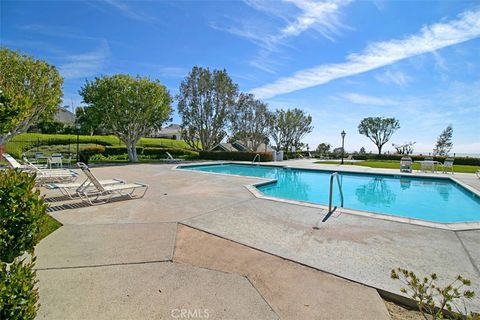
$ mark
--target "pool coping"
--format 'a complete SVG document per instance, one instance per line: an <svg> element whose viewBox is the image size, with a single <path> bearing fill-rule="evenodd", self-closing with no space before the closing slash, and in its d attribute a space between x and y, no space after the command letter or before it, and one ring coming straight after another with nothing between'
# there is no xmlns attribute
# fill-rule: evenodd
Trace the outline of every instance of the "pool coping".
<svg viewBox="0 0 480 320"><path fill-rule="evenodd" d="M464 222L442 223L418 219L400 217L386 214L374 213L374 212L337 207L332 213L336 213L352 215L414 225L432 228L454 231L467 231L480 229L480 222ZM285 168L309 171L344 172L358 174L366 174L408 177L442 179L447 179L459 185L479 197L480 197L480 191L466 184L452 176L438 176L431 174L422 173L422 175L389 172L374 172L370 173L345 170L335 170L320 168L306 168L280 164L276 165L258 163L257 165L266 167ZM249 176L213 172L195 171L197 173L239 177L245 178L258 179L263 181L245 185L245 188L257 198L265 200L278 202L307 207L316 208L327 211L329 210L328 206L304 201L300 201L274 197L264 195L257 187L277 182L277 179L272 179ZM233 164L252 165L248 163L233 161L223 161L219 162L204 162L185 164L180 164L173 167L172 170L181 170L180 167L206 166L210 165Z"/></svg>

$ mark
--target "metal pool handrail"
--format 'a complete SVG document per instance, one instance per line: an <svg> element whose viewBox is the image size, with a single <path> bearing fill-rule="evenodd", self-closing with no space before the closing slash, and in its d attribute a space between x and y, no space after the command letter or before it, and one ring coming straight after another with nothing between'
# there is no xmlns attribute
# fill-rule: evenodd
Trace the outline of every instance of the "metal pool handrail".
<svg viewBox="0 0 480 320"><path fill-rule="evenodd" d="M332 202L333 184L333 178L336 177L337 183L337 184L339 188L341 199L341 205L339 206L343 207L344 201L342 186L340 182L338 172L335 172L331 174L330 179L329 198L329 210L328 212L329 214L333 212L337 207L335 206L332 212Z"/></svg>
<svg viewBox="0 0 480 320"><path fill-rule="evenodd" d="M254 157L252 161L252 165L254 163L258 156L258 162L260 162L260 154L257 153Z"/></svg>

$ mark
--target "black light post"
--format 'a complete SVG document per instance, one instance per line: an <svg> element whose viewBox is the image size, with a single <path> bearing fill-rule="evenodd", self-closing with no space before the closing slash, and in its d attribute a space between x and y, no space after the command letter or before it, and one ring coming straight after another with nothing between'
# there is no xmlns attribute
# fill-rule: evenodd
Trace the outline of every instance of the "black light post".
<svg viewBox="0 0 480 320"><path fill-rule="evenodd" d="M76 161L78 164L79 160L79 134L81 126L80 123L76 123L75 125L77 133L77 144Z"/></svg>
<svg viewBox="0 0 480 320"><path fill-rule="evenodd" d="M344 162L344 141L346 134L344 130L343 129L341 133L342 141L342 154L341 163L343 166Z"/></svg>

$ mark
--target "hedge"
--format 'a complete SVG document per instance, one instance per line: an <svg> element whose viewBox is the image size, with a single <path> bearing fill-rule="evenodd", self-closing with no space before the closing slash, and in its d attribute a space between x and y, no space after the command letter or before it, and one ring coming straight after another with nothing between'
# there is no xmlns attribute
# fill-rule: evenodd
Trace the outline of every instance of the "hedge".
<svg viewBox="0 0 480 320"><path fill-rule="evenodd" d="M125 146L106 146L103 154L106 156L115 155L119 155L128 154L127 150ZM138 155L142 154L144 148L139 146L136 147L137 153Z"/></svg>
<svg viewBox="0 0 480 320"><path fill-rule="evenodd" d="M252 161L257 154L261 155L260 156L260 161L263 162L272 161L272 152L261 152L257 153L253 152L234 152L212 151L199 151L199 158L207 160L221 160L244 161Z"/></svg>
<svg viewBox="0 0 480 320"><path fill-rule="evenodd" d="M432 156L409 155L389 154L380 154L382 155L374 154L354 154L352 159L359 160L389 160L400 161L401 158L405 156L411 157L413 161L421 161L427 158L432 158ZM454 160L454 164L461 165L465 165L480 166L480 158L464 157L455 157ZM452 158L454 157L435 156L434 155L433 159L440 162L444 162L446 158Z"/></svg>
<svg viewBox="0 0 480 320"><path fill-rule="evenodd" d="M167 152L171 154L173 156L186 156L189 158L198 158L199 153L197 152L184 149L174 148L167 148L147 147L149 148L144 148L143 151L142 155L147 156L156 156L160 158L165 158Z"/></svg>

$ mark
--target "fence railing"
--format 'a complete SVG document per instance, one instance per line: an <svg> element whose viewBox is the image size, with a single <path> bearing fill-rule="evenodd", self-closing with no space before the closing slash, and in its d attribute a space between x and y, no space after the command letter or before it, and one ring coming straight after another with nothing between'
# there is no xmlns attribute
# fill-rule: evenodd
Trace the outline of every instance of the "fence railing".
<svg viewBox="0 0 480 320"><path fill-rule="evenodd" d="M4 147L3 151L17 157L21 157L24 153L28 156L32 156L37 152L42 152L46 155L50 155L53 153L58 153L75 156L77 152L77 138L38 138L36 139L26 139L9 141ZM95 138L87 139L81 136L78 142L80 151L81 150L86 147L103 146L120 146L124 144L118 140L107 141ZM174 140L169 141L164 139L157 142L150 138L146 141L140 140L137 145L139 147L144 147L148 146L152 147L156 146L160 147L183 148L179 146L178 141Z"/></svg>

